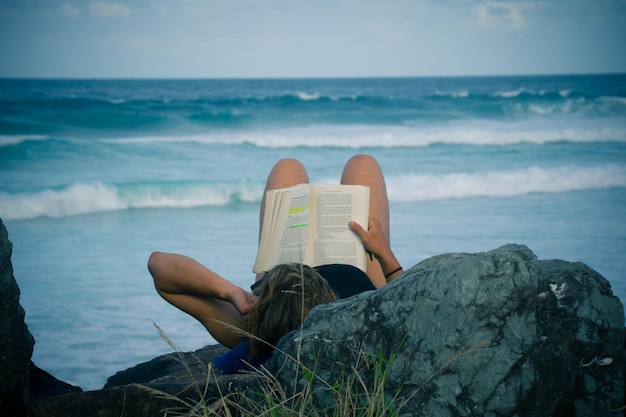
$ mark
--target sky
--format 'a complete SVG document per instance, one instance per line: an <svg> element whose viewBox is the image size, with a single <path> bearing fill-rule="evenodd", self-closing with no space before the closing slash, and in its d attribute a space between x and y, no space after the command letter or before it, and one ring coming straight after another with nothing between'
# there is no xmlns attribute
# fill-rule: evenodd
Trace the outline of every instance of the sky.
<svg viewBox="0 0 626 417"><path fill-rule="evenodd" d="M47 78L240 78L512 75L626 72L626 0L236 0L130 0L126 1L86 0L0 0L0 77Z"/></svg>

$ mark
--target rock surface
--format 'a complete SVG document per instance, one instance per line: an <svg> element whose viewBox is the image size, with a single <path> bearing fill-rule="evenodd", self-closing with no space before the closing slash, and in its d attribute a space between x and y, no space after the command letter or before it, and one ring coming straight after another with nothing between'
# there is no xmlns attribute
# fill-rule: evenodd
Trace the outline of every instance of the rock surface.
<svg viewBox="0 0 626 417"><path fill-rule="evenodd" d="M25 312L19 303L20 291L13 275L13 270L11 261L12 245L8 238L7 231L0 218L0 408L2 415L17 416L25 414L29 395L28 385L29 381L29 366L34 344L34 340L27 327L24 320Z"/></svg>
<svg viewBox="0 0 626 417"><path fill-rule="evenodd" d="M584 264L559 261L539 261L526 246L508 245L496 250L478 254L449 254L433 257L413 267L384 288L314 309L304 322L302 332L295 331L282 338L279 347L286 354L297 357L322 380L331 384L346 377L346 372L355 367L368 387L374 387L375 362L382 363L387 371L385 390L389 398L397 395L408 400L399 414L409 416L615 416L614 410L624 406L624 316L622 303L611 293L609 282ZM297 371L294 361L275 353L268 365L287 389L292 389ZM332 394L314 377L313 387L320 405L329 404ZM306 383L301 371L298 390Z"/></svg>
<svg viewBox="0 0 626 417"><path fill-rule="evenodd" d="M315 308L299 331L288 334L278 344L283 353L299 358L304 365L315 371L314 386L319 406L328 405L332 396L318 378L331 383L347 377L345 371L356 367L363 382L351 384L355 387L371 386L376 370L386 372L385 387L386 396L407 399L400 410L400 416L613 416L624 403L624 317L622 304L611 292L609 282L583 264L558 261L539 261L525 246L511 245L479 254L449 254L433 257L411 268L383 289ZM0 221L0 401L0 415L23 416L28 395L28 379L31 374L30 417L64 416L162 416L165 410L188 411L203 396L208 403L224 394L243 391L249 394L259 391L259 378L253 374L221 375L209 374L208 364L226 349L221 346L208 346L191 353L164 355L112 376L102 390L83 392L56 379L30 362L34 340L26 327L10 262L11 246L4 227ZM279 352L266 364L286 389L301 388L305 374Z"/></svg>
<svg viewBox="0 0 626 417"><path fill-rule="evenodd" d="M167 412L171 415L185 415L200 401L201 395L208 404L229 393L258 389L256 378L250 374L224 375L209 374L208 365L214 357L225 352L227 348L217 345L204 347L194 352L167 354L120 372L109 378L104 388L100 390L72 393L45 398L33 404L30 411L30 417L123 417L162 416ZM174 396L183 401L175 400Z"/></svg>

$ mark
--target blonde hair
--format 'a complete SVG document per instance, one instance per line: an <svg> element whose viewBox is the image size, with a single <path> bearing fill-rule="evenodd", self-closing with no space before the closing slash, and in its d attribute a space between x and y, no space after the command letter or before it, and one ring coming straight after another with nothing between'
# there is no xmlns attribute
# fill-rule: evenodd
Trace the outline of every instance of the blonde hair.
<svg viewBox="0 0 626 417"><path fill-rule="evenodd" d="M281 264L267 272L260 285L255 291L257 299L248 316L249 331L253 336L250 341L250 356L260 353L270 352L282 336L299 327L303 320L314 306L336 300L338 296L334 293L325 279L311 267L300 264Z"/></svg>

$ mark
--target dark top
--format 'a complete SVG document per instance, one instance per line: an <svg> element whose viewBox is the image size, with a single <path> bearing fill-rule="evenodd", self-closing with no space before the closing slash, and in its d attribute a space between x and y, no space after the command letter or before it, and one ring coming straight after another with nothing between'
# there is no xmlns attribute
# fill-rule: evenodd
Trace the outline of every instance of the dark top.
<svg viewBox="0 0 626 417"><path fill-rule="evenodd" d="M334 290L341 299L350 297L365 291L377 289L366 274L362 271L354 266L342 264L330 264L313 268L328 282L330 287ZM254 291L263 280L264 278L252 284L251 289Z"/></svg>

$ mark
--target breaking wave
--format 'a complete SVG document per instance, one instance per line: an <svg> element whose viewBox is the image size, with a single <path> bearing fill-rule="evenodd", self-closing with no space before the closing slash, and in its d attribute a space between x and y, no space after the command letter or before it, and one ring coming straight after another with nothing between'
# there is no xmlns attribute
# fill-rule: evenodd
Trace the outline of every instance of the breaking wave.
<svg viewBox="0 0 626 417"><path fill-rule="evenodd" d="M555 193L580 190L601 189L616 187L626 187L626 166L613 164L604 166L588 167L570 166L551 168L532 167L514 170L500 170L480 172L456 172L440 175L429 174L400 176L388 180L388 193L391 201L405 202L457 198L490 197L506 197L538 193Z"/></svg>
<svg viewBox="0 0 626 417"><path fill-rule="evenodd" d="M8 220L17 220L41 217L62 217L92 213L132 209L155 208L191 208L209 206L224 206L230 204L253 202L260 201L263 191L264 184L230 184L226 183L214 184L193 182L185 183L142 183L114 185L97 182L93 183L76 183L59 189L46 189L31 193L15 193L0 192L0 218Z"/></svg>
<svg viewBox="0 0 626 417"><path fill-rule="evenodd" d="M111 184L97 183L76 183L59 189L46 189L31 193L14 193L0 192L0 218L7 220L17 220L41 217L64 217L92 213L133 209L156 208L191 208L217 206L246 203L259 203L263 193L264 183L215 184L198 182ZM606 166L586 167L571 166L551 168L532 167L524 169L475 172L455 172L444 174L412 174L404 176L393 176L386 179L390 202L404 202L459 198L516 196L534 193L555 193L579 190L600 189L612 187L626 187L626 166L611 164Z"/></svg>

